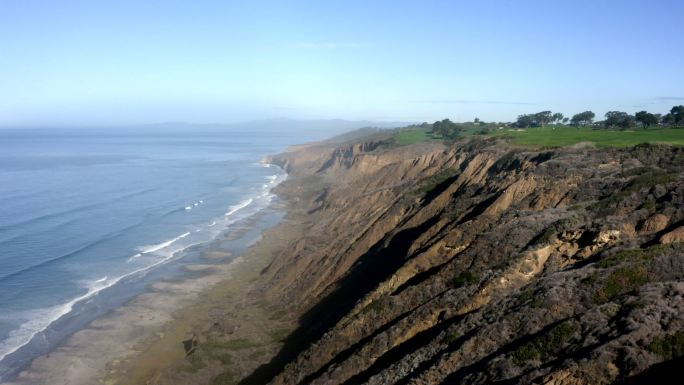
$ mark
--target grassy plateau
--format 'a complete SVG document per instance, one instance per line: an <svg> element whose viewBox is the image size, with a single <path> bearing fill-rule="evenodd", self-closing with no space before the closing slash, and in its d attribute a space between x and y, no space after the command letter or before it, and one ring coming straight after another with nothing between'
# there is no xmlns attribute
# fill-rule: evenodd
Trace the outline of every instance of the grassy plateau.
<svg viewBox="0 0 684 385"><path fill-rule="evenodd" d="M684 146L684 128L662 128L623 130L618 130L589 127L548 126L523 129L505 128L499 129L486 135L492 137L508 138L514 143L519 145L541 147L562 147L584 142L590 142L599 147L628 147L643 143L666 143L679 146ZM441 136L433 134L429 128L413 128L397 131L394 135L395 143L400 146L426 141L441 140ZM464 137L475 135L475 131L467 130L460 135Z"/></svg>

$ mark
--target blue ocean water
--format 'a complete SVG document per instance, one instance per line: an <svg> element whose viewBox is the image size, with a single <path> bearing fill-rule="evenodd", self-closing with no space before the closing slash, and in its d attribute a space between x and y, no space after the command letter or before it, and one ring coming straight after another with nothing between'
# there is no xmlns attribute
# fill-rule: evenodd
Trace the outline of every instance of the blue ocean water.
<svg viewBox="0 0 684 385"><path fill-rule="evenodd" d="M159 128L152 130L0 130L0 370L4 359L10 359L37 339L46 337L46 330L71 313L83 302L115 289L117 285L134 277L146 275L167 263L183 257L183 251L195 245L209 242L233 223L256 213L268 206L273 198L271 188L286 177L284 172L275 166L260 164L261 157L282 151L287 145L314 139L321 134L283 132L279 130L201 129L186 127L169 132Z"/></svg>

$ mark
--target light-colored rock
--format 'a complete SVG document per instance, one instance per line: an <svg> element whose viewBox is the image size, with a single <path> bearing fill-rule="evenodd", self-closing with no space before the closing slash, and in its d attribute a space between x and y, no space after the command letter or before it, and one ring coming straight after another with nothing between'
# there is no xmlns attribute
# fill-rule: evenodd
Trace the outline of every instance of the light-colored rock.
<svg viewBox="0 0 684 385"><path fill-rule="evenodd" d="M669 218L662 214L655 214L645 220L641 225L639 230L643 233L651 233L660 231L666 228L669 222Z"/></svg>
<svg viewBox="0 0 684 385"><path fill-rule="evenodd" d="M684 226L681 226L663 235L660 239L660 243L664 244L668 244L678 242L684 242Z"/></svg>

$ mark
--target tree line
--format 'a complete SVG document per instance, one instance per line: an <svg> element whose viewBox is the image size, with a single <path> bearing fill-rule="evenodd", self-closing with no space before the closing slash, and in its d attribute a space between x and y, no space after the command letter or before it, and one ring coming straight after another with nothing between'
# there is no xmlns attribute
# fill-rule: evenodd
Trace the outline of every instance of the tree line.
<svg viewBox="0 0 684 385"><path fill-rule="evenodd" d="M601 121L595 121L595 113L591 111L585 111L575 114L571 117L566 117L561 113L549 111L542 111L537 113L520 115L515 122L507 123L483 122L476 118L471 122L457 123L453 122L449 119L440 120L430 124L426 122L408 126L407 128L425 128L430 129L432 133L446 139L456 139L464 130L473 130L485 134L503 126L522 128L541 127L553 124L559 124L579 127L586 126L625 129L635 128L638 124L646 129L652 126L662 126L667 127L684 126L684 105L675 106L665 115L641 111L631 115L622 111L610 111L605 114L605 119Z"/></svg>
<svg viewBox="0 0 684 385"><path fill-rule="evenodd" d="M626 112L620 111L610 111L606 113L604 121L595 121L595 113L591 111L584 111L576 114L569 118L565 117L560 113L553 113L550 111L544 111L532 114L527 114L519 115L517 120L511 125L518 128L541 127L551 124L569 124L573 126L602 126L608 128L617 128L626 129L633 128L639 125L645 128L658 125L665 126L679 126L684 125L684 106L680 105L672 107L669 113L664 115L651 113L647 111L640 111L632 115Z"/></svg>

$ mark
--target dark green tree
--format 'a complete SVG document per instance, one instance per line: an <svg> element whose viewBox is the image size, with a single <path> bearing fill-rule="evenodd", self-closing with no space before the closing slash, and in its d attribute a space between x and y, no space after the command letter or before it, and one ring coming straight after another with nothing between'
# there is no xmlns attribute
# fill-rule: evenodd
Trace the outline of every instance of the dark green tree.
<svg viewBox="0 0 684 385"><path fill-rule="evenodd" d="M606 118L604 122L605 127L610 128L618 127L623 129L630 128L635 126L635 118L631 115L625 112L619 111L610 111L605 114Z"/></svg>
<svg viewBox="0 0 684 385"><path fill-rule="evenodd" d="M581 125L588 125L592 123L594 118L595 118L595 114L591 111L585 111L574 115L571 120L571 124L574 125L580 126Z"/></svg>
<svg viewBox="0 0 684 385"><path fill-rule="evenodd" d="M536 120L534 115L526 114L522 114L524 115L519 115L515 124L516 127L522 128L526 128L534 126L537 124Z"/></svg>
<svg viewBox="0 0 684 385"><path fill-rule="evenodd" d="M646 111L640 111L635 114L635 120L640 123L646 128L650 127L652 125L656 125L659 121L658 117L655 115Z"/></svg>
<svg viewBox="0 0 684 385"><path fill-rule="evenodd" d="M538 125L542 126L547 125L553 121L553 116L551 111L544 111L534 114L534 119L537 125Z"/></svg>
<svg viewBox="0 0 684 385"><path fill-rule="evenodd" d="M564 118L563 114L561 113L554 113L552 116L552 118L553 122L560 123Z"/></svg>
<svg viewBox="0 0 684 385"><path fill-rule="evenodd" d="M442 119L444 120L433 122L433 133L439 134L445 139L455 138L461 132L461 127L448 119Z"/></svg>
<svg viewBox="0 0 684 385"><path fill-rule="evenodd" d="M680 125L684 124L684 108L683 104L678 106L674 106L670 111L669 116L670 114L672 118L672 124L676 125Z"/></svg>

